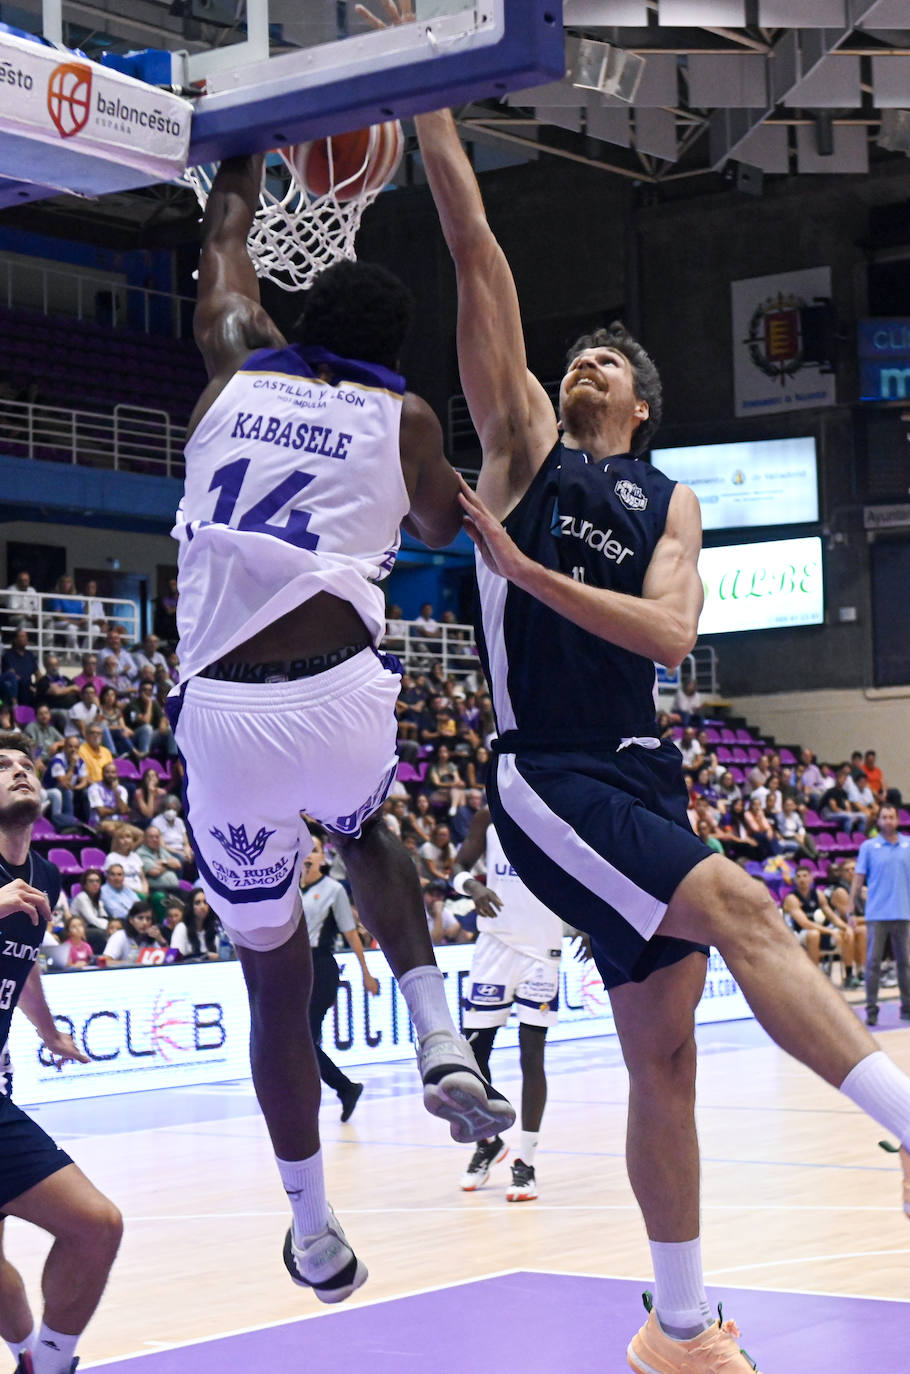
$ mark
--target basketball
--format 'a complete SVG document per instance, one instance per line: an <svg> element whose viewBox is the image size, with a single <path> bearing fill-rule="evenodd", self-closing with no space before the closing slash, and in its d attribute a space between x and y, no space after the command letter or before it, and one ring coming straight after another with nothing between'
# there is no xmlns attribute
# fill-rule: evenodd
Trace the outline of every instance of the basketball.
<svg viewBox="0 0 910 1374"><path fill-rule="evenodd" d="M395 172L403 150L403 134L398 120L364 129L332 136L283 150L282 155L295 176L313 197L321 197L331 192L340 203L350 201L366 192L377 191Z"/></svg>

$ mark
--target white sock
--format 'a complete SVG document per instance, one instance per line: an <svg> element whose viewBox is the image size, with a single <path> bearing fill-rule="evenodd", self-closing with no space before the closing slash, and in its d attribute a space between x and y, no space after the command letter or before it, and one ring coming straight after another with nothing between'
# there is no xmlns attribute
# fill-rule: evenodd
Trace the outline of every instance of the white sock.
<svg viewBox="0 0 910 1374"><path fill-rule="evenodd" d="M700 1241L698 1237L688 1242L674 1243L649 1241L655 1277L655 1308L660 1325L665 1334L675 1339L690 1339L709 1327L713 1321L704 1286Z"/></svg>
<svg viewBox="0 0 910 1374"><path fill-rule="evenodd" d="M69 1374L79 1336L56 1332L42 1323L32 1350L32 1357L34 1374Z"/></svg>
<svg viewBox="0 0 910 1374"><path fill-rule="evenodd" d="M876 1051L858 1062L840 1085L840 1090L858 1106L880 1124L897 1136L904 1148L910 1148L910 1080L883 1051Z"/></svg>
<svg viewBox="0 0 910 1374"><path fill-rule="evenodd" d="M532 1132L521 1130L518 1158L529 1167L533 1167L539 1140L538 1132Z"/></svg>
<svg viewBox="0 0 910 1374"><path fill-rule="evenodd" d="M283 1185L288 1195L293 1215L293 1233L296 1243L301 1244L304 1238L318 1234L325 1229L328 1221L328 1213L325 1189L321 1148L312 1157L299 1161L286 1161L275 1157Z"/></svg>
<svg viewBox="0 0 910 1374"><path fill-rule="evenodd" d="M434 1031L447 1030L457 1034L445 995L445 981L441 970L435 965L425 965L410 970L399 979L399 987L404 997L419 1040L423 1040Z"/></svg>
<svg viewBox="0 0 910 1374"><path fill-rule="evenodd" d="M18 1362L21 1351L26 1350L32 1350L34 1344L37 1338L37 1332L34 1327L21 1341L14 1341L4 1338L7 1345L14 1359Z"/></svg>

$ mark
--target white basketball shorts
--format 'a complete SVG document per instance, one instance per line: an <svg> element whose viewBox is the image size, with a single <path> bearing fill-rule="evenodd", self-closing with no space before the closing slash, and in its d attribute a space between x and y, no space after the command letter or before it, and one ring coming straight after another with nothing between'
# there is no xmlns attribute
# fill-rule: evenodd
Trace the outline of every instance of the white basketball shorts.
<svg viewBox="0 0 910 1374"><path fill-rule="evenodd" d="M175 737L185 768L185 819L207 899L235 944L268 951L285 943L295 931L302 913L298 887L301 862L312 846L301 812L322 823L329 831L356 837L366 819L381 806L397 773L395 706L401 678L370 648L316 676L280 683L252 684L193 678L184 687L177 710L171 698L168 714L176 718Z"/></svg>
<svg viewBox="0 0 910 1374"><path fill-rule="evenodd" d="M513 1007L520 1022L535 1026L547 1027L557 1024L560 963L542 952L534 955L507 944L494 935L485 932L480 934L474 948L463 1019L464 1028L472 1030L500 1026L506 1023Z"/></svg>

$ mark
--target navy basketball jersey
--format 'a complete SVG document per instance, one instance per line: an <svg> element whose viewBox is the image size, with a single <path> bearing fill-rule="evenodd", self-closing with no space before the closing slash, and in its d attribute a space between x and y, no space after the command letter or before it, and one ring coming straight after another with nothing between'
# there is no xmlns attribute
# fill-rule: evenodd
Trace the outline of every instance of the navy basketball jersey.
<svg viewBox="0 0 910 1374"><path fill-rule="evenodd" d="M41 919L36 926L23 910L0 920L0 1046L4 1046L8 1038L12 1016L26 981L37 958L45 933L46 923ZM57 867L32 851L26 864L18 866L1 865L0 870L0 886L4 886L14 878L20 878L44 892L52 909L57 903L61 887L60 873Z"/></svg>
<svg viewBox="0 0 910 1374"><path fill-rule="evenodd" d="M654 663L583 630L527 593L490 571L477 555L479 603L477 638L492 697L502 749L610 746L629 736L652 736L655 730ZM524 495L505 521L505 529L523 552L539 564L590 585L639 597L652 553L663 532L674 483L655 468L627 454L598 462L557 442Z"/></svg>

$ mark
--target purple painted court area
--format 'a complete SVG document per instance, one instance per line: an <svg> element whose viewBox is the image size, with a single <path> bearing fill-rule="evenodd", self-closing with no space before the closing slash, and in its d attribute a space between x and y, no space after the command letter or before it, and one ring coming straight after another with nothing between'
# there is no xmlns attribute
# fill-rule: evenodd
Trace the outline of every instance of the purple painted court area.
<svg viewBox="0 0 910 1374"><path fill-rule="evenodd" d="M290 1323L105 1365L106 1374L239 1374L256 1369L369 1370L369 1374L472 1374L497 1370L549 1374L558 1369L574 1374L629 1374L624 1348L643 1316L640 1283L623 1280L518 1272L428 1293L326 1314L315 1319ZM910 1362L910 1304L730 1289L708 1289L712 1301L723 1300L725 1317L733 1317L741 1329L743 1345L764 1374L849 1374L864 1369L903 1371Z"/></svg>

